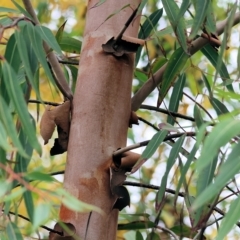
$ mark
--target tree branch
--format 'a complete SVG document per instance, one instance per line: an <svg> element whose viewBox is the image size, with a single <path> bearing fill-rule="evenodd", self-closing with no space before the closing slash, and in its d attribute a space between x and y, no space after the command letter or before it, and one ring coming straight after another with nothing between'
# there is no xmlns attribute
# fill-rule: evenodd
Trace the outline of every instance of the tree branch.
<svg viewBox="0 0 240 240"><path fill-rule="evenodd" d="M61 105L61 104L53 102L43 101L36 100L32 99L29 99L28 102L29 103L44 104L53 106L57 106Z"/></svg>
<svg viewBox="0 0 240 240"><path fill-rule="evenodd" d="M57 86L63 95L70 100L74 99L73 98L73 94L67 83L66 79L59 63L58 60L53 52L45 41L43 41L43 46L48 58L48 60L56 76L55 80ZM30 0L22 0L25 7L27 11L32 17L36 25L40 25L40 23L35 13L31 3Z"/></svg>
<svg viewBox="0 0 240 240"><path fill-rule="evenodd" d="M171 116L180 118L194 122L195 122L195 119L193 117L185 116L185 115L174 112L160 108L148 105L142 105L141 104L140 109L152 110L166 114Z"/></svg>
<svg viewBox="0 0 240 240"><path fill-rule="evenodd" d="M132 111L137 111L139 108L141 104L156 87L158 85L161 83L164 72L167 66L167 62L152 76L147 80L147 81L138 91L132 98ZM200 49L209 42L209 40L201 37L199 37L194 42L193 40L192 45L189 50L191 55L195 54ZM217 34L220 35L222 34L226 25L228 21L228 19L226 19L222 21L217 23ZM233 26L239 23L240 21L240 12L239 12L235 14L235 15L233 23Z"/></svg>
<svg viewBox="0 0 240 240"><path fill-rule="evenodd" d="M121 155L126 152L140 147L147 146L147 144L151 141L149 140L145 140L147 141L140 142L136 144L131 145L120 149L114 152L113 155L115 157ZM182 135L186 134L186 136L194 136L197 134L194 132L188 132L184 133L179 133L166 136L164 140L162 141L167 141L172 139L181 137Z"/></svg>

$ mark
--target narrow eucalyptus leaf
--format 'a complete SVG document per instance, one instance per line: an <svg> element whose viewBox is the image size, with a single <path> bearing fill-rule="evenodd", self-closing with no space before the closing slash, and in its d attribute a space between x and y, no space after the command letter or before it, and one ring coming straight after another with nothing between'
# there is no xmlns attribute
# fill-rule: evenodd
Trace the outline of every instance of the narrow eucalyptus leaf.
<svg viewBox="0 0 240 240"><path fill-rule="evenodd" d="M218 116L224 114L229 113L229 112L226 106L221 102L217 99L213 97L209 99L211 100L210 101L213 107L217 113Z"/></svg>
<svg viewBox="0 0 240 240"><path fill-rule="evenodd" d="M27 107L23 94L18 82L16 82L17 77L14 71L11 67L7 62L4 62L2 66L3 76L5 82L6 88L11 99L17 112L19 117L25 133L28 137L31 144L33 148L37 150L40 155L41 153L41 147L38 141L36 136L36 132L33 126Z"/></svg>
<svg viewBox="0 0 240 240"><path fill-rule="evenodd" d="M201 50L201 51L208 59L217 70L218 65L218 61L220 61L220 66L219 73L223 81L224 82L230 79L230 77L227 69L226 66L222 60L219 60L219 56L216 50L209 44L206 44ZM231 84L228 84L227 87L228 90L234 92L233 87Z"/></svg>
<svg viewBox="0 0 240 240"><path fill-rule="evenodd" d="M186 76L187 75L184 74L180 75L177 81L174 86L173 91L171 95L169 106L169 111L177 112L178 110L179 104L182 99L183 93L183 88L185 85L186 80ZM167 122L172 125L174 125L175 122L175 118L170 115L168 115Z"/></svg>
<svg viewBox="0 0 240 240"><path fill-rule="evenodd" d="M239 125L240 127L240 121L235 119L228 119L222 121L215 125L215 126L211 132L206 138L202 149L201 154L196 163L196 168L199 172L200 171L208 165L213 159L216 155L220 147L221 147L228 143L231 139L239 134L240 134L240 130Z"/></svg>
<svg viewBox="0 0 240 240"><path fill-rule="evenodd" d="M148 17L140 28L139 35L138 33L138 38L142 39L146 39L151 33L153 29L154 29L162 15L163 11L162 9L159 9L154 12ZM141 45L138 49L137 54L136 52L135 65L139 64L138 63L140 58L142 48Z"/></svg>
<svg viewBox="0 0 240 240"><path fill-rule="evenodd" d="M208 186L196 199L193 205L193 209L197 209L203 205L219 193L219 192L228 182L230 180L235 177L236 174L239 173L240 169L240 143L239 143L234 146L234 147L229 155L227 159L220 167L219 172L215 179L213 183L209 185Z"/></svg>
<svg viewBox="0 0 240 240"><path fill-rule="evenodd" d="M183 49L186 54L188 52L187 48L187 39L186 28L184 20L180 17L179 12L179 8L175 1L173 0L162 0L162 3L167 14L169 20L175 33L175 34L180 45Z"/></svg>
<svg viewBox="0 0 240 240"><path fill-rule="evenodd" d="M24 150L23 147L20 142L18 136L15 126L9 107L4 100L0 94L0 119L6 131L6 132L11 139L15 148L17 149L19 154L24 157L29 158L29 157Z"/></svg>
<svg viewBox="0 0 240 240"><path fill-rule="evenodd" d="M199 0L195 2L195 15L193 25L191 31L190 38L192 39L196 36L198 31L200 30L204 23L208 8L209 5L211 1L207 0L203 0L199 1Z"/></svg>
<svg viewBox="0 0 240 240"><path fill-rule="evenodd" d="M5 58L12 67L17 74L21 63L21 59L20 57L15 34L12 34L7 43L7 45L5 53Z"/></svg>
<svg viewBox="0 0 240 240"><path fill-rule="evenodd" d="M224 239L227 234L232 230L234 225L238 222L240 218L239 214L238 209L240 209L240 197L239 197L232 202L231 201L230 207L225 216L224 217L223 221L222 221L217 235L216 240L220 240Z"/></svg>
<svg viewBox="0 0 240 240"><path fill-rule="evenodd" d="M167 93L169 89L175 80L175 79L180 72L181 72L187 61L189 57L183 50L181 47L174 52L169 60L169 61L163 75L162 85L160 91L160 104Z"/></svg>
<svg viewBox="0 0 240 240"><path fill-rule="evenodd" d="M62 55L62 52L60 47L56 39L50 29L44 26L35 26L35 28L38 32L39 34L46 43L55 51L60 55Z"/></svg>
<svg viewBox="0 0 240 240"><path fill-rule="evenodd" d="M168 159L167 162L166 171L165 169L164 175L161 181L160 188L157 194L156 205L157 210L159 208L160 208L162 202L165 194L168 177L169 173L177 158L181 150L181 148L183 144L185 137L185 135L182 135L176 142L173 146L172 148Z"/></svg>
<svg viewBox="0 0 240 240"><path fill-rule="evenodd" d="M133 167L131 171L131 173L133 173L139 169L147 160L148 159L153 155L161 143L162 143L168 132L169 131L164 130L162 131L160 131L154 135L143 152L140 158L137 162Z"/></svg>
<svg viewBox="0 0 240 240"><path fill-rule="evenodd" d="M15 223L10 221L9 221L6 228L7 235L9 240L11 239L12 240L23 240L23 237L19 229Z"/></svg>

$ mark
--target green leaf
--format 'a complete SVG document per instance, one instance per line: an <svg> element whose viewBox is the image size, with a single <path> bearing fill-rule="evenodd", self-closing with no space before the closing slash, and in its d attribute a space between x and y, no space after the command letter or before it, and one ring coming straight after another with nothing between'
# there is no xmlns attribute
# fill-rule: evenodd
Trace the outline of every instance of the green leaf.
<svg viewBox="0 0 240 240"><path fill-rule="evenodd" d="M11 18L7 17L2 17L4 18L0 18L0 23L2 27L4 27L8 25L12 24L13 20Z"/></svg>
<svg viewBox="0 0 240 240"><path fill-rule="evenodd" d="M4 99L6 104L9 105L10 101L10 96L9 96L7 91L6 88L5 83L2 79L0 83L1 84L0 91L0 96ZM2 73L2 65L0 61L0 78L3 78Z"/></svg>
<svg viewBox="0 0 240 240"><path fill-rule="evenodd" d="M23 193L23 197L25 205L30 221L33 223L33 218L35 209L32 195L31 191L28 190Z"/></svg>
<svg viewBox="0 0 240 240"><path fill-rule="evenodd" d="M19 52L22 61L24 66L24 71L25 71L28 78L28 80L31 84L31 85L39 99L40 99L40 94L38 85L34 80L34 76L37 70L38 66L38 62L37 57L33 50L32 45L27 32L27 26L25 25L22 27L20 32L16 31L15 33L17 41Z"/></svg>
<svg viewBox="0 0 240 240"><path fill-rule="evenodd" d="M209 5L207 10L206 19L205 26L206 30L209 34L214 33L216 33L216 23L214 15L214 10L212 4L212 3L210 0Z"/></svg>
<svg viewBox="0 0 240 240"><path fill-rule="evenodd" d="M147 4L148 0L141 0L141 3L138 10L138 14L140 12L142 12L142 10L145 6Z"/></svg>
<svg viewBox="0 0 240 240"><path fill-rule="evenodd" d="M134 77L140 81L142 82L146 82L148 78L148 76L144 73L138 69L136 68L134 72Z"/></svg>
<svg viewBox="0 0 240 240"><path fill-rule="evenodd" d="M19 11L18 10L5 7L0 7L0 12L7 12L11 13L9 12L14 13L19 13Z"/></svg>
<svg viewBox="0 0 240 240"><path fill-rule="evenodd" d="M63 189L59 188L55 190L55 194L56 192L61 198L62 203L68 208L74 211L81 212L86 212L95 211L101 214L104 214L102 210L97 207L83 202L79 200L73 196Z"/></svg>
<svg viewBox="0 0 240 240"><path fill-rule="evenodd" d="M177 81L174 86L173 91L171 95L169 106L169 111L177 112L178 110L179 104L182 99L183 93L183 88L185 85L186 80L186 76L187 75L184 74L180 75ZM175 122L175 118L170 115L168 115L167 122L172 125L174 125Z"/></svg>
<svg viewBox="0 0 240 240"><path fill-rule="evenodd" d="M195 4L195 15L193 25L191 31L190 38L192 39L196 36L198 31L202 26L204 23L208 8L210 0L196 0L194 6Z"/></svg>
<svg viewBox="0 0 240 240"><path fill-rule="evenodd" d="M24 133L23 129L21 127L19 134L19 139L21 143L24 148L25 151L29 157L27 158L26 158L22 156L18 153L17 152L16 159L16 163L14 168L14 172L17 173L23 173L27 172L27 168L28 166L33 153L33 149L29 141L29 139Z"/></svg>
<svg viewBox="0 0 240 240"><path fill-rule="evenodd" d="M25 157L29 157L25 152L18 138L17 132L15 127L14 123L9 107L5 102L1 95L0 96L0 119L8 135L11 139L14 145L17 149L19 154L20 154Z"/></svg>
<svg viewBox="0 0 240 240"><path fill-rule="evenodd" d="M21 8L21 4L20 6L16 1L12 0L11 0L12 2L22 14L26 16L30 19L32 19L31 15L22 7Z"/></svg>
<svg viewBox="0 0 240 240"><path fill-rule="evenodd" d="M62 37L59 43L61 50L67 52L71 53L80 54L82 42L74 38L67 36L62 36Z"/></svg>
<svg viewBox="0 0 240 240"><path fill-rule="evenodd" d="M173 53L170 59L164 72L161 89L160 92L160 98L161 98L160 102L162 102L163 99L167 93L168 90L173 83L178 74L179 74L185 65L189 57L183 50L180 46L174 53Z"/></svg>
<svg viewBox="0 0 240 240"><path fill-rule="evenodd" d="M140 231L136 231L136 236L135 240L144 240L144 239Z"/></svg>
<svg viewBox="0 0 240 240"><path fill-rule="evenodd" d="M138 38L142 39L146 39L150 34L157 24L162 15L163 11L162 9L158 9L149 16L149 19L148 17L140 28L139 35L138 33ZM140 45L136 54L135 63L135 67L138 64L140 57L142 49L142 48Z"/></svg>
<svg viewBox="0 0 240 240"><path fill-rule="evenodd" d="M218 175L216 177L213 183L208 186L196 199L193 205L193 209L197 209L203 205L219 193L224 186L228 183L228 181L234 178L235 174L239 173L240 169L240 141L239 143L235 145L228 157L226 161L220 166Z"/></svg>
<svg viewBox="0 0 240 240"><path fill-rule="evenodd" d="M202 73L203 80L208 91L210 96L212 95L211 87L208 79L205 75L205 74Z"/></svg>
<svg viewBox="0 0 240 240"><path fill-rule="evenodd" d="M35 26L35 28L44 41L54 50L60 55L62 55L62 52L60 47L56 39L53 34L50 30L49 28L42 26Z"/></svg>
<svg viewBox="0 0 240 240"><path fill-rule="evenodd" d="M154 222L148 221L134 221L136 222L132 222L124 224L118 224L118 230L129 230L144 229L153 228L155 226Z"/></svg>
<svg viewBox="0 0 240 240"><path fill-rule="evenodd" d="M194 117L197 127L200 128L204 122L204 121L201 114L199 107L195 104L194 109Z"/></svg>
<svg viewBox="0 0 240 240"><path fill-rule="evenodd" d="M237 66L239 70L240 68L240 47L238 47L237 61Z"/></svg>
<svg viewBox="0 0 240 240"><path fill-rule="evenodd" d="M32 230L33 232L36 231L39 226L44 224L48 221L51 219L49 219L51 210L51 206L50 204L42 203L36 206L34 210L33 221Z"/></svg>
<svg viewBox="0 0 240 240"><path fill-rule="evenodd" d="M10 221L9 221L7 225L6 230L8 238L8 240L23 240L23 236L22 236L20 231L16 224Z"/></svg>
<svg viewBox="0 0 240 240"><path fill-rule="evenodd" d="M187 172L190 167L190 166L194 159L195 155L197 152L198 151L197 144L195 144L192 149L189 155L188 156L187 160L181 171L181 176L178 182L177 189L176 187L175 200L178 196L178 194L183 183L185 179L186 175Z"/></svg>
<svg viewBox="0 0 240 240"><path fill-rule="evenodd" d="M212 161L204 168L199 172L198 173L197 184L196 188L197 190L196 199L211 183L212 185L212 182L217 165L218 160L218 156L215 156L213 161ZM209 206L204 206L199 208L195 211L196 213L194 219L195 227L200 220L201 216L205 217L207 212L211 211L212 210L207 207ZM209 199L208 203L210 204L210 201L213 199Z"/></svg>
<svg viewBox="0 0 240 240"><path fill-rule="evenodd" d="M0 146L0 162L5 165L7 161L6 156L6 151L2 148ZM6 176L6 172L2 169L0 169L0 177L1 175L4 180Z"/></svg>
<svg viewBox="0 0 240 240"><path fill-rule="evenodd" d="M176 235L181 236L182 239L184 237L192 239L193 237L193 229L186 225L182 224L180 225L176 225L170 228L170 230L176 234ZM197 234L197 231L194 233Z"/></svg>
<svg viewBox="0 0 240 240"><path fill-rule="evenodd" d="M27 173L26 177L30 180L37 180L41 181L52 182L56 180L50 175L42 172L36 171L31 172Z"/></svg>
<svg viewBox="0 0 240 240"><path fill-rule="evenodd" d="M230 207L225 216L224 217L223 221L222 221L220 226L219 229L218 236L217 234L216 240L220 240L225 239L225 236L231 231L233 227L238 221L240 218L238 209L239 211L240 207L240 197L239 197L233 201L230 205Z"/></svg>
<svg viewBox="0 0 240 240"><path fill-rule="evenodd" d="M218 62L219 56L216 50L209 44L206 44L201 50L201 52L205 55L215 68L216 70L218 66ZM230 78L228 71L223 61L220 58L220 66L219 73L224 83L227 79L228 81ZM233 91L234 92L233 88L231 84L228 84L227 87L229 91Z"/></svg>
<svg viewBox="0 0 240 240"><path fill-rule="evenodd" d="M156 36L159 37L165 37L163 36L171 34L173 33L173 29L172 26L169 26L161 30L156 32ZM185 20L185 22L186 28L190 27L193 23L193 20L191 19L189 20Z"/></svg>
<svg viewBox="0 0 240 240"><path fill-rule="evenodd" d="M8 137L6 131L5 131L3 123L2 123L0 119L0 148L4 149L5 151L9 151L13 150L11 145L6 141L7 137Z"/></svg>
<svg viewBox="0 0 240 240"><path fill-rule="evenodd" d="M52 75L47 61L46 58L45 52L43 48L43 42L41 37L34 27L33 28L32 24L27 24L27 30L28 36L31 42L32 46L33 49L36 55L44 70L47 76L53 85L54 86L56 86L55 82Z"/></svg>
<svg viewBox="0 0 240 240"><path fill-rule="evenodd" d="M3 76L8 93L12 101L17 112L24 130L24 131L28 137L31 144L34 149L36 149L39 154L41 154L41 148L40 144L39 144L36 136L36 132L33 126L27 107L23 94L18 82L16 82L17 77L14 71L9 64L5 61L2 66Z"/></svg>
<svg viewBox="0 0 240 240"><path fill-rule="evenodd" d="M165 169L164 175L161 180L160 188L157 194L156 204L156 208L159 209L163 200L165 193L168 177L169 173L177 158L181 150L185 137L185 135L182 135L176 142L173 146L172 148L168 159L167 162L166 171Z"/></svg>
<svg viewBox="0 0 240 240"><path fill-rule="evenodd" d="M240 121L235 119L225 119L227 120L223 120L217 124L215 126L212 131L206 138L202 149L201 154L196 163L196 168L199 172L200 171L205 168L208 164L210 164L213 159L216 155L220 147L221 147L227 144L233 137L237 136L240 132Z"/></svg>
<svg viewBox="0 0 240 240"><path fill-rule="evenodd" d="M5 232L0 232L0 239L3 240L9 240L8 236L7 238L7 233Z"/></svg>
<svg viewBox="0 0 240 240"><path fill-rule="evenodd" d="M161 143L162 143L168 132L169 131L164 130L162 131L160 131L154 135L143 152L140 158L133 167L131 171L131 173L133 173L139 169L146 161L148 159L153 155Z"/></svg>
<svg viewBox="0 0 240 240"><path fill-rule="evenodd" d="M21 63L21 59L19 53L17 44L15 34L12 34L8 41L5 53L5 58L12 67L17 74Z"/></svg>
<svg viewBox="0 0 240 240"><path fill-rule="evenodd" d="M0 199L2 199L4 195L8 193L11 189L12 185L11 183L5 180L1 180L0 183Z"/></svg>
<svg viewBox="0 0 240 240"><path fill-rule="evenodd" d="M152 231L150 234L149 233L146 239L147 240L161 240L161 239L158 234Z"/></svg>
<svg viewBox="0 0 240 240"><path fill-rule="evenodd" d="M177 23L183 16L189 7L190 5L190 0L183 0L181 6L179 10L179 12L176 18L175 22Z"/></svg>
<svg viewBox="0 0 240 240"><path fill-rule="evenodd" d="M58 43L59 45L62 39L65 26L67 22L67 19L60 27L57 32L55 37Z"/></svg>
<svg viewBox="0 0 240 240"><path fill-rule="evenodd" d="M77 80L78 72L78 68L74 66L70 65L67 66L63 66L65 67L64 70L65 76L68 82L68 85L71 86L71 89L74 94Z"/></svg>
<svg viewBox="0 0 240 240"><path fill-rule="evenodd" d="M162 3L166 12L166 13L174 31L178 41L180 45L183 49L186 54L188 52L187 48L187 41L186 28L184 20L181 18L179 18L179 8L175 1L173 0L162 0Z"/></svg>
<svg viewBox="0 0 240 240"><path fill-rule="evenodd" d="M161 56L159 57L157 57L152 64L152 73L154 73L158 71L167 61L167 59L165 57Z"/></svg>
<svg viewBox="0 0 240 240"><path fill-rule="evenodd" d="M26 190L25 188L21 187L17 189L18 190L13 191L6 195L2 198L1 197L0 202L6 202L11 201L23 195Z"/></svg>
<svg viewBox="0 0 240 240"><path fill-rule="evenodd" d="M218 116L222 114L224 114L229 113L229 112L226 106L221 102L217 99L213 97L209 99L213 107L217 113Z"/></svg>

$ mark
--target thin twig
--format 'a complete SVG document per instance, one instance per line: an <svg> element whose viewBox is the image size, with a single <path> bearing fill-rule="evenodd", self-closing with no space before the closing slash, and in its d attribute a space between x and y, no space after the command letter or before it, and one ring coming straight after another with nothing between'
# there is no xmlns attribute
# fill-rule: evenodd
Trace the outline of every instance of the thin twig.
<svg viewBox="0 0 240 240"><path fill-rule="evenodd" d="M142 105L141 104L140 109L152 110L163 113L168 115L172 115L171 116L180 118L194 122L195 122L195 119L192 117L186 116L182 114L174 112L160 108L148 105Z"/></svg>
<svg viewBox="0 0 240 240"><path fill-rule="evenodd" d="M92 210L89 214L86 228L84 239L85 240L87 239L87 235L90 221L92 214Z"/></svg>
<svg viewBox="0 0 240 240"><path fill-rule="evenodd" d="M145 140L147 141L140 142L136 144L131 145L120 149L114 152L113 155L115 157L121 155L125 152L138 148L145 146L147 146L150 141L151 140ZM194 132L186 132L184 133L179 133L166 136L164 140L162 141L167 141L172 139L181 137L183 135L190 136L194 136L197 134Z"/></svg>
<svg viewBox="0 0 240 240"><path fill-rule="evenodd" d="M61 105L61 104L53 102L43 101L36 100L32 99L29 99L28 102L29 103L45 104L48 105L57 106Z"/></svg>
<svg viewBox="0 0 240 240"><path fill-rule="evenodd" d="M62 64L73 65L79 66L77 65L79 65L79 61L74 61L64 60L58 59L58 62Z"/></svg>
<svg viewBox="0 0 240 240"><path fill-rule="evenodd" d="M157 131L159 131L159 128L158 128L154 125L148 121L142 118L143 117L138 117L138 121L139 120L150 126L156 130Z"/></svg>
<svg viewBox="0 0 240 240"><path fill-rule="evenodd" d="M205 108L195 100L188 94L184 92L183 91L183 95L184 95L192 101L197 105L208 115L211 120L213 120L213 118Z"/></svg>
<svg viewBox="0 0 240 240"><path fill-rule="evenodd" d="M179 240L178 236L172 231L169 229L164 227L158 226L155 227L161 230L170 234L175 240Z"/></svg>

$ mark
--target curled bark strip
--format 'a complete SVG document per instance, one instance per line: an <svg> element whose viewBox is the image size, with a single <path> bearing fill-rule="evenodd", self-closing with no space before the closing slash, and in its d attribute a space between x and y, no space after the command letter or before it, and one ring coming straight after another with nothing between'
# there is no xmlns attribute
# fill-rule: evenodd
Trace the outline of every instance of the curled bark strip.
<svg viewBox="0 0 240 240"><path fill-rule="evenodd" d="M69 132L70 128L70 101L67 101L62 104L54 108L51 106L47 106L40 123L40 133L44 140L44 144L47 144L50 138L51 138L55 128L57 125L58 137L55 141L54 147L51 150L51 155L61 154L67 150Z"/></svg>

